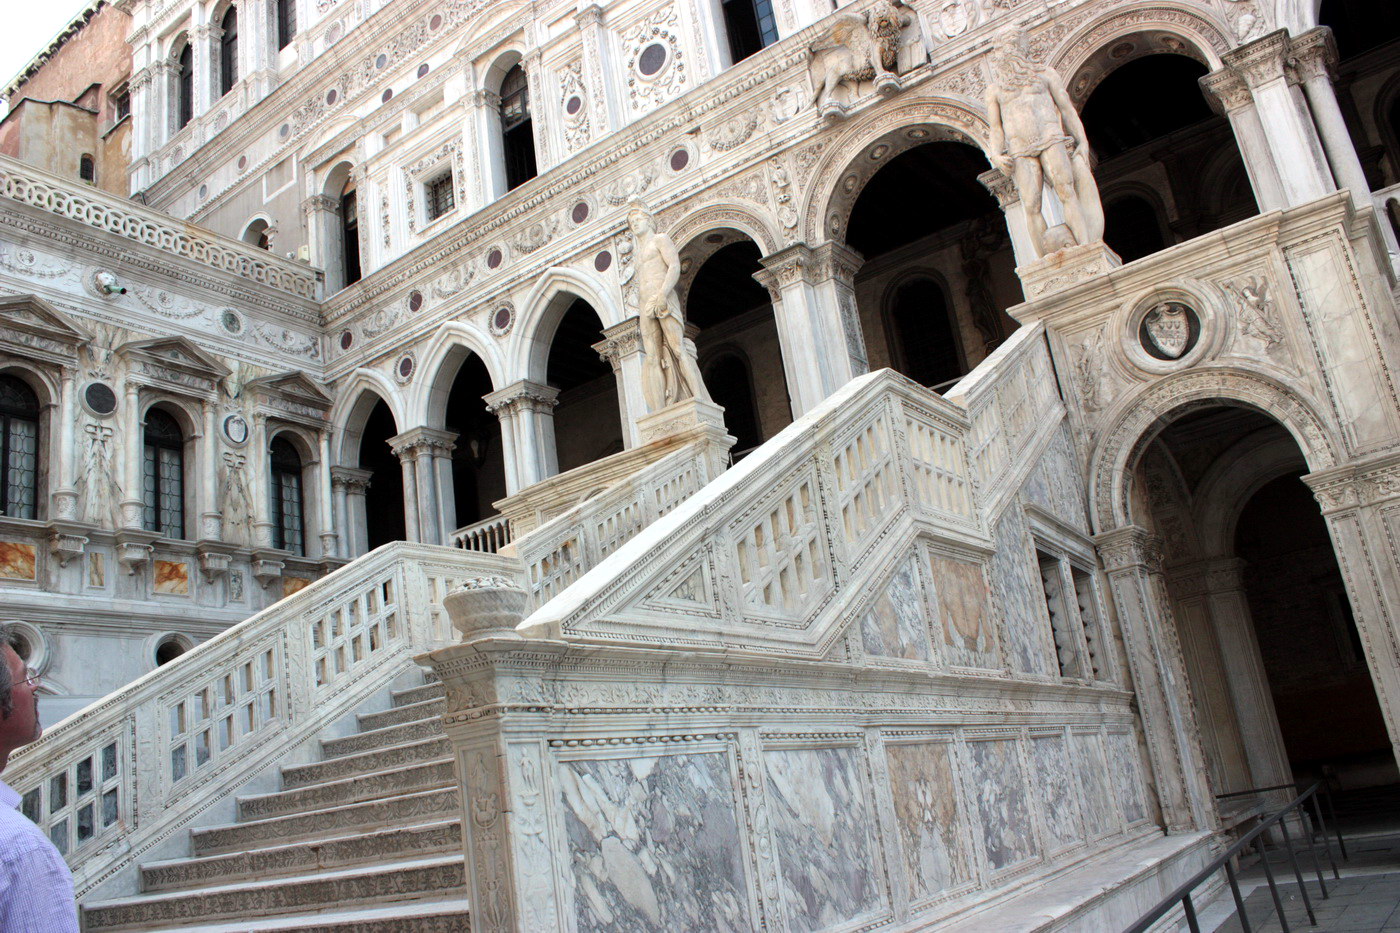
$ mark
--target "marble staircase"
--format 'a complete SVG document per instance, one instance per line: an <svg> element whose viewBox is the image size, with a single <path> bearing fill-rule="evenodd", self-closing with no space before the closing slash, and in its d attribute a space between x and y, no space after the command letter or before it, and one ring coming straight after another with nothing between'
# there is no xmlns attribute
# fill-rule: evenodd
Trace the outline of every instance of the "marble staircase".
<svg viewBox="0 0 1400 933"><path fill-rule="evenodd" d="M238 798L236 822L196 829L191 834L192 857L145 863L140 866L140 895L84 903L85 930L279 931L284 930L362 933L462 930L469 928L461 842L460 805L452 754L441 729L444 689L434 681L393 693L390 709L358 716L358 732L321 742L321 761L281 769L281 791Z"/></svg>

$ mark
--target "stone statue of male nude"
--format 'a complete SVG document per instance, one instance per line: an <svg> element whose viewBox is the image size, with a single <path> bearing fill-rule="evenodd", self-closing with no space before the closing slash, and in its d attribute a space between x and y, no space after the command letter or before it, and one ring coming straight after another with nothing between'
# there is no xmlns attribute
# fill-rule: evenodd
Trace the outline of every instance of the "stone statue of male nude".
<svg viewBox="0 0 1400 933"><path fill-rule="evenodd" d="M1090 163L1090 151L1084 127L1059 75L1052 69L1039 67L1031 60L1025 32L1016 30L1003 34L992 60L993 79L986 96L990 134L990 159L996 167L1013 180L1019 193L1033 243L1040 257L1065 246L1063 238L1047 237L1047 226L1041 210L1043 184L1048 179L1063 206L1066 224L1078 245L1102 239L1104 225L1102 207Z"/></svg>
<svg viewBox="0 0 1400 933"><path fill-rule="evenodd" d="M642 204L634 204L628 214L628 223L635 242L635 263L639 305L641 339L644 358L642 377L644 397L650 410L654 412L674 403L692 397L710 401L695 359L684 347L685 327L683 313L676 289L680 276L681 266L677 248L669 236L655 232L652 217Z"/></svg>

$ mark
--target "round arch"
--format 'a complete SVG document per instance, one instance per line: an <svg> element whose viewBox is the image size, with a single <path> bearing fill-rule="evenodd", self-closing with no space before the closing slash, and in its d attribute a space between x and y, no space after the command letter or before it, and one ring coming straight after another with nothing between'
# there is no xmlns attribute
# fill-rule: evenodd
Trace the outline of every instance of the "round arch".
<svg viewBox="0 0 1400 933"><path fill-rule="evenodd" d="M591 274L570 267L552 267L541 275L523 302L523 311L515 328L515 344L507 351L508 371L540 383L545 382L549 349L555 333L565 313L575 299L581 299L589 304L598 315L603 327L610 327L626 319L619 295Z"/></svg>
<svg viewBox="0 0 1400 933"><path fill-rule="evenodd" d="M292 425L280 425L268 435L267 441L270 449L272 442L279 437L285 438L292 446L302 461L303 469L319 462L318 446L316 440L303 428Z"/></svg>
<svg viewBox="0 0 1400 933"><path fill-rule="evenodd" d="M354 164L347 159L341 159L334 163L326 173L324 180L320 188L320 193L326 196L339 198L343 191L354 169Z"/></svg>
<svg viewBox="0 0 1400 933"><path fill-rule="evenodd" d="M523 53L520 49L508 48L497 55L482 71L480 85L482 89L495 93L499 93L505 77L510 70L518 64L523 68ZM513 11L512 16L516 15Z"/></svg>
<svg viewBox="0 0 1400 933"><path fill-rule="evenodd" d="M940 97L909 100L874 109L855 121L835 142L814 172L799 212L806 220L803 227L804 241L813 246L825 241L843 239L851 210L865 185L880 167L904 151L929 142L948 140L968 144L985 153L989 132L982 106Z"/></svg>
<svg viewBox="0 0 1400 933"><path fill-rule="evenodd" d="M173 396L161 394L157 395L142 395L138 406L140 423L144 423L149 412L153 409L161 409L175 418L184 436L184 442L187 444L202 435L201 418L199 413L190 409L188 402Z"/></svg>
<svg viewBox="0 0 1400 933"><path fill-rule="evenodd" d="M57 406L60 396L60 388L53 374L40 367L29 365L22 361L16 360L0 364L0 375L10 375L20 380L35 393L41 409ZM79 388L86 383L79 381Z"/></svg>
<svg viewBox="0 0 1400 933"><path fill-rule="evenodd" d="M1155 8L1147 10L1132 10L1108 14L1088 24L1059 44L1049 56L1048 62L1063 78L1076 106L1081 106L1100 81L1118 67L1133 59L1153 54L1180 54L1196 59L1213 72L1222 66L1221 56L1232 47L1228 25L1194 9ZM1124 50L1119 40L1140 35L1141 41Z"/></svg>
<svg viewBox="0 0 1400 933"><path fill-rule="evenodd" d="M680 250L685 250L708 232L732 230L753 241L767 257L783 247L784 243L776 218L751 206L730 201L702 206L683 217L673 225L672 238Z"/></svg>
<svg viewBox="0 0 1400 933"><path fill-rule="evenodd" d="M330 422L337 438L336 462L341 465L354 466L358 463L360 446L364 426L377 402L382 401L387 405L400 432L406 424L403 398L381 373L366 368L355 371L339 391L330 413Z"/></svg>
<svg viewBox="0 0 1400 933"><path fill-rule="evenodd" d="M1305 470L1307 465L1295 440L1281 434L1259 437L1255 433L1242 438L1221 454L1199 482L1193 509L1193 522L1203 558L1211 559L1233 555L1237 523L1246 504L1265 484L1290 473Z"/></svg>
<svg viewBox="0 0 1400 933"><path fill-rule="evenodd" d="M1221 405L1234 405L1258 410L1283 425L1303 452L1308 468L1315 471L1336 465L1339 448L1326 421L1317 414L1318 408L1309 400L1269 376L1235 370L1199 370L1171 375L1154 383L1123 404L1110 419L1091 461L1089 498L1093 510L1094 532L1100 533L1132 523L1129 482L1132 465L1165 425L1194 409Z"/></svg>
<svg viewBox="0 0 1400 933"><path fill-rule="evenodd" d="M489 339L468 322L448 321L441 326L422 354L424 362L420 367L423 372L432 374L430 379L420 380L407 405L413 423L441 429L444 422L448 394L462 364L470 354L482 360L494 391L515 380L508 379L505 362L495 341Z"/></svg>

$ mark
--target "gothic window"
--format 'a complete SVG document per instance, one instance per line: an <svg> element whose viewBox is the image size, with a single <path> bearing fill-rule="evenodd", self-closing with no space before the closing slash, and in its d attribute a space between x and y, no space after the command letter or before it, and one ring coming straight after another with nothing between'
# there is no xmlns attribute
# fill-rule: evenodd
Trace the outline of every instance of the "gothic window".
<svg viewBox="0 0 1400 933"><path fill-rule="evenodd" d="M530 105L526 76L521 66L517 64L508 71L503 80L500 92L500 110L507 190L511 190L536 176L537 170Z"/></svg>
<svg viewBox="0 0 1400 933"><path fill-rule="evenodd" d="M238 15L236 7L231 6L223 16L221 27L222 33L220 41L220 95L227 94L234 86L238 79L237 66L238 44Z"/></svg>
<svg viewBox="0 0 1400 933"><path fill-rule="evenodd" d="M187 43L178 56L177 63L177 130L183 128L192 120L194 101L193 58L192 47Z"/></svg>
<svg viewBox="0 0 1400 933"><path fill-rule="evenodd" d="M147 530L156 532L167 538L184 538L184 437L179 425L168 412L153 408L146 413L144 435L143 482L144 525Z"/></svg>
<svg viewBox="0 0 1400 933"><path fill-rule="evenodd" d="M735 64L749 57L778 40L777 28L771 0L721 0L721 7L732 60Z"/></svg>
<svg viewBox="0 0 1400 933"><path fill-rule="evenodd" d="M455 208L455 195L451 169L434 177L424 184L427 221L432 222Z"/></svg>
<svg viewBox="0 0 1400 933"><path fill-rule="evenodd" d="M292 444L284 437L279 436L273 440L270 449L272 500L272 513L275 535L274 546L298 554L304 554L304 523L302 466L301 459Z"/></svg>
<svg viewBox="0 0 1400 933"><path fill-rule="evenodd" d="M345 273L345 284L350 285L360 280L361 276L357 197L355 189L347 185L348 190L344 191L341 197L341 211L343 266ZM448 178L448 199L452 197L450 172Z"/></svg>
<svg viewBox="0 0 1400 933"><path fill-rule="evenodd" d="M92 156L88 154L84 154L80 157L79 166L79 179L94 184L96 172L95 162Z"/></svg>
<svg viewBox="0 0 1400 933"><path fill-rule="evenodd" d="M891 356L900 372L923 385L936 389L944 388L964 374L957 336L946 297L940 285L931 279L920 278L901 286L895 293L889 309L889 321L895 346Z"/></svg>
<svg viewBox="0 0 1400 933"><path fill-rule="evenodd" d="M0 465L3 469L3 483L0 487L0 514L10 517L32 519L36 517L38 463L39 403L36 395L28 385L14 376L0 375Z"/></svg>
<svg viewBox="0 0 1400 933"><path fill-rule="evenodd" d="M296 0L276 0L276 19L278 50L283 49L290 43L297 33L297 23Z"/></svg>

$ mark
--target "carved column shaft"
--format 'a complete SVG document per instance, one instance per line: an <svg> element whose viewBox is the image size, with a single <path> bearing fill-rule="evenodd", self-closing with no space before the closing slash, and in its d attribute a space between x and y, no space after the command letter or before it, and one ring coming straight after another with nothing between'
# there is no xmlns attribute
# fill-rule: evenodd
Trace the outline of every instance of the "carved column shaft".
<svg viewBox="0 0 1400 933"><path fill-rule="evenodd" d="M62 519L76 519L78 515L76 484L76 471L79 465L75 442L79 426L76 413L76 371L66 368L61 379L59 409L59 422L56 429L57 439L58 467L55 484L52 495L53 509L51 517Z"/></svg>
<svg viewBox="0 0 1400 933"><path fill-rule="evenodd" d="M455 446L455 433L420 427L395 436L389 442L395 454L399 457L404 469L406 518L411 540L432 544L445 544L451 530L453 505L451 483L451 453Z"/></svg>
<svg viewBox="0 0 1400 933"><path fill-rule="evenodd" d="M339 526L346 530L340 537L340 556L349 560L368 552L366 494L372 474L367 470L342 466L335 466L330 469L331 482L334 486Z"/></svg>
<svg viewBox="0 0 1400 933"><path fill-rule="evenodd" d="M1249 88L1241 77L1227 67L1201 78L1200 84L1213 108L1225 115L1229 121L1260 211L1265 212L1282 209L1287 204L1281 180L1265 135L1265 131Z"/></svg>
<svg viewBox="0 0 1400 933"><path fill-rule="evenodd" d="M140 398L139 387L134 383L127 382L122 417L124 424L122 454L122 484L124 495L121 505L121 527L140 531L144 526L143 503L141 498L142 474L143 421L140 414Z"/></svg>
<svg viewBox="0 0 1400 933"><path fill-rule="evenodd" d="M331 465L331 438L329 429L321 432L318 438L318 451L319 461L316 466L317 482L317 520L322 558L334 558L340 556L341 550L338 540L337 525L334 516L334 507Z"/></svg>
<svg viewBox="0 0 1400 933"><path fill-rule="evenodd" d="M341 217L339 199L328 195L315 195L302 202L303 211L305 216L309 250L313 263L325 271L325 294L333 294L345 287ZM361 236L368 236L368 231L362 229Z"/></svg>
<svg viewBox="0 0 1400 933"><path fill-rule="evenodd" d="M258 548L268 548L272 546L274 524L271 519L271 493L269 479L269 437L266 414L256 413L253 418L253 437L247 465L249 485L253 501L253 547Z"/></svg>
<svg viewBox="0 0 1400 933"><path fill-rule="evenodd" d="M621 421L623 425L624 447L630 450L639 443L637 421L646 415L648 410L643 390L642 358L639 319L632 317L604 330L605 339L593 345L593 349L612 367L617 382Z"/></svg>

